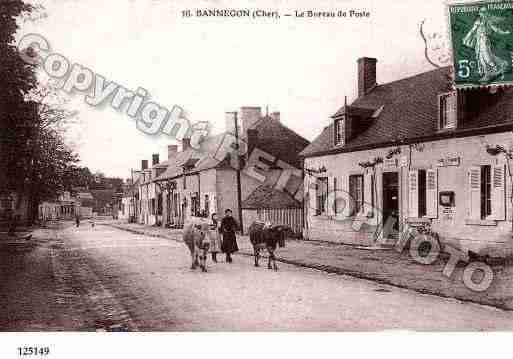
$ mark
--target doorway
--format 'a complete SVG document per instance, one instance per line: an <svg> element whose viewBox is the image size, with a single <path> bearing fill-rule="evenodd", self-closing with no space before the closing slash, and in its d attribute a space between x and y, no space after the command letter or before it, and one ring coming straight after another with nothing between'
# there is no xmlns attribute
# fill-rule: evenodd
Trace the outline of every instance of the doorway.
<svg viewBox="0 0 513 359"><path fill-rule="evenodd" d="M391 233L385 233L385 238L398 238L399 228L399 178L397 172L388 172L383 174L383 225L385 225L389 219L393 219L395 221L393 227L394 231Z"/></svg>

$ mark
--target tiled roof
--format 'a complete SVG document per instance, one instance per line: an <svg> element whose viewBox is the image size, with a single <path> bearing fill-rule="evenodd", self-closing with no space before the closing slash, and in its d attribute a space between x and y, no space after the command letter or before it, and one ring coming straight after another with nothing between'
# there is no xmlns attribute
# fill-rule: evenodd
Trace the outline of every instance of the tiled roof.
<svg viewBox="0 0 513 359"><path fill-rule="evenodd" d="M301 168L300 158L298 156L299 152L307 146L309 142L279 122L268 117L264 117L253 126L252 128L257 130L258 135L256 146L275 156L283 161L299 168ZM183 174L183 166L192 165L194 166L188 170L195 172L214 168L221 164L224 158L216 158L216 153L222 145L226 135L225 133L217 135L211 136L201 142L201 149L191 149L177 153L173 159L162 162L168 166L165 171L155 180L160 181L175 178Z"/></svg>
<svg viewBox="0 0 513 359"><path fill-rule="evenodd" d="M445 67L386 84L377 86L368 94L360 97L351 104L350 108L368 109L368 113L383 106L377 117L369 121L364 129L360 131L343 146L338 148L334 146L334 133L333 122L323 130L321 134L301 153L302 157L316 156L334 152L348 152L373 147L387 146L391 143L398 143L441 135L438 130L438 94L449 92L449 85L450 67ZM513 92L507 88L501 95L501 106L489 106L473 117L465 120L454 132L480 128L486 126L509 124L513 123ZM334 118L343 112L344 107L333 116Z"/></svg>
<svg viewBox="0 0 513 359"><path fill-rule="evenodd" d="M299 153L309 145L309 141L284 125L280 121L267 117L263 117L260 121L256 122L251 128L257 130L258 138L256 145L257 147L291 165L297 168L301 168L302 166Z"/></svg>
<svg viewBox="0 0 513 359"><path fill-rule="evenodd" d="M274 208L272 209L289 208L301 208L301 203L295 199L290 195L288 193L277 190L269 186L262 185L257 188L244 200L242 204L242 208L247 209Z"/></svg>
<svg viewBox="0 0 513 359"><path fill-rule="evenodd" d="M172 160L168 162L168 167L157 179L157 181L175 178L182 175L184 165L192 163L196 164L192 170L195 171L205 170L216 167L221 162L213 157L221 143L224 135L220 135L212 136L202 142L200 150L191 148L181 152L178 152Z"/></svg>

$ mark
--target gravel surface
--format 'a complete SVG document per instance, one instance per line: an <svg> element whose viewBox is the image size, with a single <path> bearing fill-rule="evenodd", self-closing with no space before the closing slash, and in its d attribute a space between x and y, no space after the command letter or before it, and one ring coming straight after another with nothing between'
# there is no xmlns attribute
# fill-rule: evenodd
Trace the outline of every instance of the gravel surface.
<svg viewBox="0 0 513 359"><path fill-rule="evenodd" d="M252 265L252 258L236 255L233 264L208 262L208 273L190 270L190 257L184 244L170 239L133 234L106 226L82 226L78 229L70 226L55 231L47 230L37 234L33 242L22 249L6 244L0 245L2 283L0 302L0 325L2 330L166 330L218 331L225 330L371 330L394 329L441 330L503 330L513 328L513 313L491 307L423 294L366 280L281 263L277 272Z"/></svg>
<svg viewBox="0 0 513 359"><path fill-rule="evenodd" d="M509 264L493 266L494 278L491 286L485 292L477 292L467 289L462 280L462 274L466 264L461 261L450 278L445 277L442 273L448 258L441 256L433 265L422 265L412 259L407 251L401 254L392 249L365 249L360 247L315 241L288 240L285 248L278 248L277 257L282 261L324 270L335 273L341 273L403 288L411 289L419 292L467 301L480 304L495 306L501 309L513 310L513 265ZM113 222L108 224L134 232L174 239L180 238L180 231L120 222ZM242 253L251 254L252 249L247 236L238 236L238 242Z"/></svg>

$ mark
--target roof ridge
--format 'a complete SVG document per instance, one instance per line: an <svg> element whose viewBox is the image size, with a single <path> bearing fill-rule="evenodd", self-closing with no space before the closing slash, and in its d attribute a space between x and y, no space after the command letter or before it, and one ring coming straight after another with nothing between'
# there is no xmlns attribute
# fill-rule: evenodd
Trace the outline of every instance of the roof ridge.
<svg viewBox="0 0 513 359"><path fill-rule="evenodd" d="M311 142L305 138L301 135L289 127L287 125L283 124L281 120L276 120L269 116L265 116L253 124L250 128L253 128L257 126L257 124L263 120L267 120L267 119L276 123L280 126L286 130L287 130L303 140L309 143Z"/></svg>
<svg viewBox="0 0 513 359"><path fill-rule="evenodd" d="M397 83L414 79L414 78L429 74L438 71L449 69L452 66L443 66L445 67L441 67L427 71L418 73L417 74L402 78L385 83L381 84L377 84L373 89L374 90L380 87L389 85ZM360 99L361 99L370 94L371 92L368 93L362 96L356 98L353 102L353 103Z"/></svg>

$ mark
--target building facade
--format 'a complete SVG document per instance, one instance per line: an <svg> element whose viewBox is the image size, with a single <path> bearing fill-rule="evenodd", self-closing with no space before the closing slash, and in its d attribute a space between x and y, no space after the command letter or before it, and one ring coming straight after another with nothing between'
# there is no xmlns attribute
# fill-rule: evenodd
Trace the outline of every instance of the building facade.
<svg viewBox="0 0 513 359"><path fill-rule="evenodd" d="M376 85L376 59L363 58L358 61L358 97L351 105L345 104L332 118L331 124L301 153L305 158L305 235L311 238L369 246L378 243L395 243L402 230L413 227L421 227L444 243L483 255L504 256L512 253L512 179L510 170L511 150L513 146L513 93L511 88L453 91L451 87L451 68L442 68L383 85Z"/></svg>
<svg viewBox="0 0 513 359"><path fill-rule="evenodd" d="M79 200L75 197L73 197L69 191L66 191L58 197L57 201L46 201L40 204L38 210L38 215L39 219L43 221L67 219L68 220L74 219L78 215L80 215L80 204Z"/></svg>
<svg viewBox="0 0 513 359"><path fill-rule="evenodd" d="M226 133L208 137L201 144L200 148L192 148L188 138L183 140L180 152L177 145L169 145L168 150L168 160L162 163L154 162L151 169L145 169L145 162L142 163L140 180L138 186L140 214L137 222L152 225L180 227L187 221L196 217L209 218L213 212L223 216L225 209L232 209L235 219L240 222L237 193L237 165L241 167L241 199L244 200L263 184L276 187L280 191L287 191L292 197L297 196L302 198L302 176L299 152L305 148L309 142L282 124L278 112L263 116L259 107L242 107L239 113L239 122L240 140L248 150L238 162L230 147L235 139L233 135L235 124L233 113L226 114Z"/></svg>

